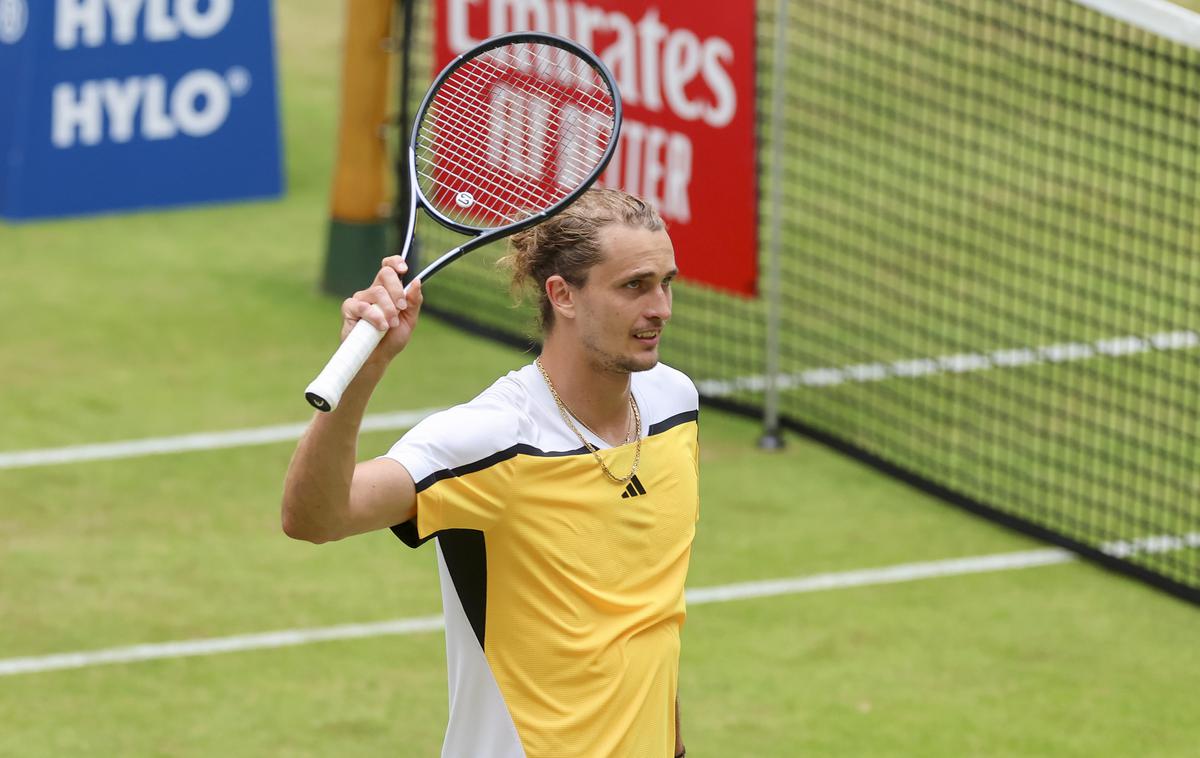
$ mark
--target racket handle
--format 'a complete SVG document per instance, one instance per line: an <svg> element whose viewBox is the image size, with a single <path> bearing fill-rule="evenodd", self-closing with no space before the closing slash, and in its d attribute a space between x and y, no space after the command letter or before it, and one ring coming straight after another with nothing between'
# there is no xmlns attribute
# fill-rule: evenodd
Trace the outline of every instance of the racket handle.
<svg viewBox="0 0 1200 758"><path fill-rule="evenodd" d="M336 409L344 392L386 333L378 330L366 320L359 320L319 374L306 389L305 395L308 402L317 410L328 412Z"/></svg>

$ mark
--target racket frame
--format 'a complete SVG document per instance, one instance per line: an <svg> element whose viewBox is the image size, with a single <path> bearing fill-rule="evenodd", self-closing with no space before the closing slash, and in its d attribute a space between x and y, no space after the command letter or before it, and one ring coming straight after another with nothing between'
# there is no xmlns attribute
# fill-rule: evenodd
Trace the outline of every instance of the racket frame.
<svg viewBox="0 0 1200 758"><path fill-rule="evenodd" d="M424 268L413 279L424 282L451 263L477 248L504 238L553 216L586 192L606 169L616 150L623 118L621 97L614 75L598 56L574 42L563 37L547 33L522 31L495 36L459 55L443 68L428 88L414 118L408 146L409 202L407 225L400 257L406 261L414 242L418 204L430 216L448 229L471 236L467 241L443 254ZM457 70L471 61L499 47L521 43L543 44L564 50L586 61L601 77L613 97L613 132L603 154L588 178L560 200L539 212L509 224L489 229L482 229L454 221L438 211L426 197L417 180L415 147L423 120L442 84ZM365 320L359 320L322 371L306 389L305 396L310 405L320 411L329 412L336 408L345 389L386 333L377 329Z"/></svg>
<svg viewBox="0 0 1200 758"><path fill-rule="evenodd" d="M554 215L582 195L606 169L616 150L623 118L622 100L613 74L598 56L569 39L549 33L521 31L498 35L459 55L440 72L425 94L415 116L408 144L408 168L411 191L408 227L401 256L406 259L413 243L417 205L446 228L473 237L462 245L447 252L424 268L415 278L424 282L451 262L481 246L516 233ZM612 136L590 178L566 196L548 208L514 223L490 229L482 229L454 221L440 212L428 201L417 180L415 149L423 119L443 83L460 68L476 58L499 47L521 43L543 44L565 50L584 60L599 73L613 96L613 129Z"/></svg>

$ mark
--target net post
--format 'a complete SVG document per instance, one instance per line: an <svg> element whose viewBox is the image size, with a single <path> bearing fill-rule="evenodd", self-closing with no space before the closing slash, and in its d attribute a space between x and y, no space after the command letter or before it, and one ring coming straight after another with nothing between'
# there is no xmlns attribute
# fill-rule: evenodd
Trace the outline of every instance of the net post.
<svg viewBox="0 0 1200 758"><path fill-rule="evenodd" d="M391 4L348 3L345 19L345 38L342 52L338 136L326 251L320 286L324 293L344 297L361 288L378 271L379 261L390 245L389 200L387 182L388 161L386 140L379 128L387 119L389 53L379 42L389 34L394 22Z"/></svg>
<svg viewBox="0 0 1200 758"><path fill-rule="evenodd" d="M778 450L785 446L779 419L780 323L781 316L780 253L781 240L782 134L782 115L784 104L784 88L786 80L787 0L775 0L775 36L772 71L770 186L770 224L768 245L767 302L765 355L765 386L763 412L763 433L758 442L759 449Z"/></svg>

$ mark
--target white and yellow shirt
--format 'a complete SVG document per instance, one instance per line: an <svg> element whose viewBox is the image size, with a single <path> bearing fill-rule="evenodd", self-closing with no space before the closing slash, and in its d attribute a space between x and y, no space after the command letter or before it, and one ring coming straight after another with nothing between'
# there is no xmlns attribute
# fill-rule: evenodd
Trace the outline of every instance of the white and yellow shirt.
<svg viewBox="0 0 1200 758"><path fill-rule="evenodd" d="M536 366L531 364L502 378L470 402L429 417L405 435L386 455L406 466L417 486L417 517L392 530L412 547L436 536L446 627L450 700L449 722L442 755L448 758L639 758L673 756L680 632L685 616L684 587L698 512L697 392L688 377L666 365L632 375L631 387L642 417L643 446L636 478L625 487L610 480L564 422ZM611 447L575 422L615 474L628 473L633 461L635 444Z"/></svg>

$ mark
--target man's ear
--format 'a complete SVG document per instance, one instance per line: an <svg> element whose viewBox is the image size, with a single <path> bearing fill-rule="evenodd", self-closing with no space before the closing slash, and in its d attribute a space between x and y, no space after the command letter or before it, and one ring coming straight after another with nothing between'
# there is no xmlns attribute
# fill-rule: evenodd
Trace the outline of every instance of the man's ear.
<svg viewBox="0 0 1200 758"><path fill-rule="evenodd" d="M545 285L546 295L557 317L561 317L569 319L574 319L576 315L575 288L571 285L561 276L556 274L547 278Z"/></svg>

